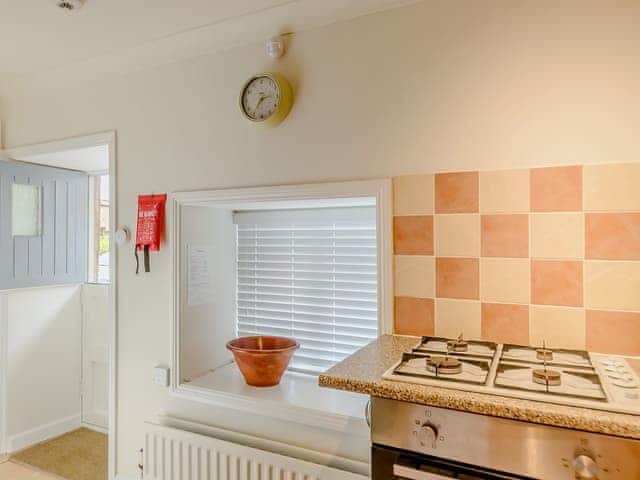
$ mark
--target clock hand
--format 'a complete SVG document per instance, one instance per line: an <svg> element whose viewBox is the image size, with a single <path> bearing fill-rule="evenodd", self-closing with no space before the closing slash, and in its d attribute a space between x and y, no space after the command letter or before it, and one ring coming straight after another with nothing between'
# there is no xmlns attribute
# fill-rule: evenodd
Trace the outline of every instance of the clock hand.
<svg viewBox="0 0 640 480"><path fill-rule="evenodd" d="M256 111L262 102L266 97L263 93L259 99L254 108Z"/></svg>

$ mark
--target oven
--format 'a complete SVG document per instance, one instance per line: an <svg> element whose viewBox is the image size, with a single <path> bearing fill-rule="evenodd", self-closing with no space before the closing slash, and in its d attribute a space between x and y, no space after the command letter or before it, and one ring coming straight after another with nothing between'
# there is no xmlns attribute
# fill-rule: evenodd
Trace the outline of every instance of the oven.
<svg viewBox="0 0 640 480"><path fill-rule="evenodd" d="M586 432L453 410L373 397L371 401L372 480L497 480L520 479L550 480L640 480L640 440Z"/></svg>
<svg viewBox="0 0 640 480"><path fill-rule="evenodd" d="M473 480L505 480L524 479L528 477L510 475L481 468L471 466L456 462L450 462L430 456L374 445L372 449L372 480L443 480L450 479Z"/></svg>

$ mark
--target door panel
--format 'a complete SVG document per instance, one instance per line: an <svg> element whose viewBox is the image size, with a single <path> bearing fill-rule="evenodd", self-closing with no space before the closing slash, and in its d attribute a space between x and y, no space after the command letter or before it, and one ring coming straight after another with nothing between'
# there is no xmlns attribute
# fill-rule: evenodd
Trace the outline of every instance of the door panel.
<svg viewBox="0 0 640 480"><path fill-rule="evenodd" d="M108 425L108 381L109 377L108 358L108 309L109 285L85 284L83 288L83 384L82 412L83 422L106 429Z"/></svg>

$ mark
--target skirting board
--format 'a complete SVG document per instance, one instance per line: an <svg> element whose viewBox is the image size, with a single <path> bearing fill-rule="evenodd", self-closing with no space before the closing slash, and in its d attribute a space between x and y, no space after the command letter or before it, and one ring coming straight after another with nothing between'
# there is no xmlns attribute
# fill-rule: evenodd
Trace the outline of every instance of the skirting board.
<svg viewBox="0 0 640 480"><path fill-rule="evenodd" d="M34 445L77 429L81 427L81 415L78 414L56 421L44 425L9 437L8 442L8 453L15 453Z"/></svg>
<svg viewBox="0 0 640 480"><path fill-rule="evenodd" d="M99 426L90 423L82 422L81 427L100 433L106 435L108 435L110 429Z"/></svg>

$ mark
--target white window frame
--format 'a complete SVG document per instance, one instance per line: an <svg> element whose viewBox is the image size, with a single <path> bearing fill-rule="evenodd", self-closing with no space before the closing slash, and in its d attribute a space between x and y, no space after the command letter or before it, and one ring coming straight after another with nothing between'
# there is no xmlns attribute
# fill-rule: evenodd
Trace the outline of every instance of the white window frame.
<svg viewBox="0 0 640 480"><path fill-rule="evenodd" d="M300 406L261 400L259 395L241 396L221 390L216 391L195 387L181 382L179 377L180 367L180 314L182 310L180 276L182 269L180 252L182 243L181 235L182 207L204 207L233 208L239 204L249 204L265 208L274 202L323 201L372 197L376 199L378 267L378 335L393 333L393 291L392 210L391 181L387 179L370 180L313 184L184 192L175 192L171 194L169 205L172 285L171 292L173 307L171 341L171 395L210 404L254 412L259 411L268 416L290 421L297 421L308 425L342 431L352 425L353 418L334 413L318 411ZM343 392L333 391L338 395Z"/></svg>
<svg viewBox="0 0 640 480"><path fill-rule="evenodd" d="M97 277L98 264L94 260L96 256L94 247L96 239L96 221L100 221L96 217L95 207L94 203L95 197L95 186L94 182L96 177L101 177L109 174L109 170L96 171L88 172L89 180L89 186L88 191L89 195L88 216L88 225L89 231L88 235L87 260L87 283L102 285L110 285L112 280L110 277L109 282L98 282ZM112 199L109 197L109 207L111 210ZM109 243L113 243L112 237ZM113 214L112 209L110 214ZM109 261L111 262L111 256Z"/></svg>

